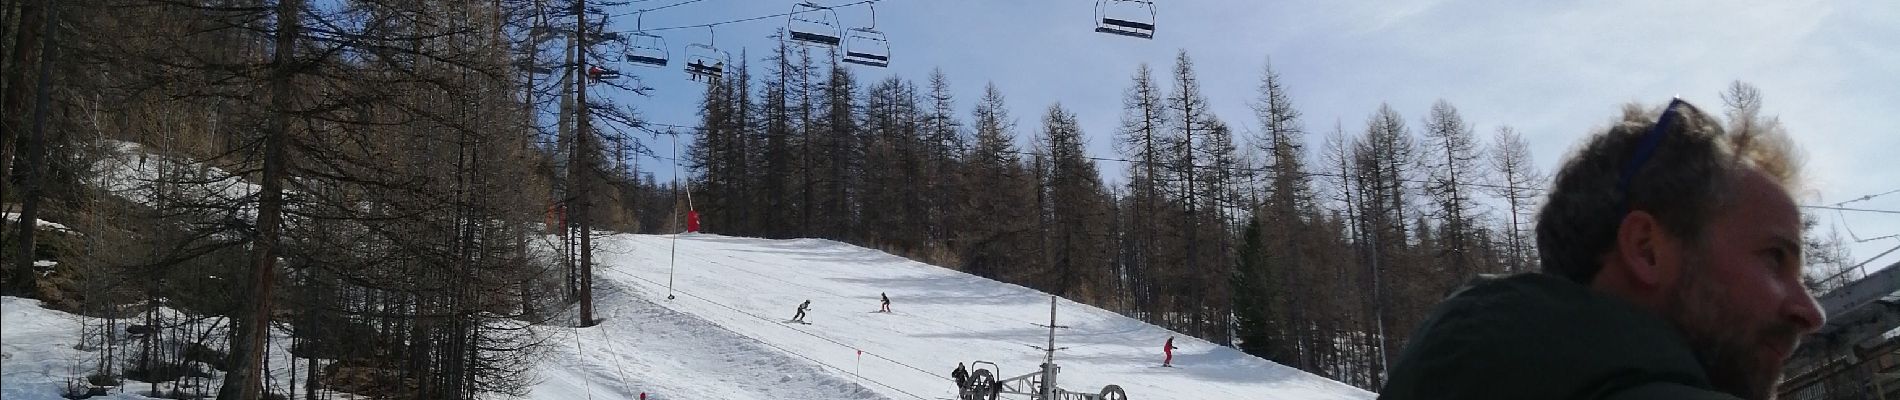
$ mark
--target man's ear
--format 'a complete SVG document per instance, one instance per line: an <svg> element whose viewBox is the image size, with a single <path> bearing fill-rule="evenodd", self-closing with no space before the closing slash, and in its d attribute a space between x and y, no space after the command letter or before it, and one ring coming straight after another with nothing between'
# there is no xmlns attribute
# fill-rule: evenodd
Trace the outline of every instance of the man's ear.
<svg viewBox="0 0 1900 400"><path fill-rule="evenodd" d="M1665 252L1670 244L1667 234L1660 223L1652 214L1640 210L1631 212L1625 215L1618 229L1615 241L1615 255L1623 268L1627 269L1628 276L1633 278L1637 284L1650 288L1664 287L1673 283L1676 273L1671 263L1666 262Z"/></svg>

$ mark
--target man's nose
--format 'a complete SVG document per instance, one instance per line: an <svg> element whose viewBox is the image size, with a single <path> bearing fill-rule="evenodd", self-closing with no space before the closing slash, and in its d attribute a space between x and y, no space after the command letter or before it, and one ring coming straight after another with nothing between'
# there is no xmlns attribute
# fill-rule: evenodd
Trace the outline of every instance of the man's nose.
<svg viewBox="0 0 1900 400"><path fill-rule="evenodd" d="M1811 293L1798 283L1794 286L1796 295L1792 296L1786 305L1785 315L1800 331L1804 335L1816 332L1825 323L1826 319L1824 312Z"/></svg>

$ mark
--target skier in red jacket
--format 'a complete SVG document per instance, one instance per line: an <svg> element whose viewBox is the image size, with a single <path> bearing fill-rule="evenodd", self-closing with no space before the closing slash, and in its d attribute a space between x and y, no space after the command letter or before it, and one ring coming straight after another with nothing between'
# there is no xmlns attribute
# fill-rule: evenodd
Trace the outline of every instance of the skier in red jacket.
<svg viewBox="0 0 1900 400"><path fill-rule="evenodd" d="M1165 356L1163 366L1166 367L1172 367L1171 362L1173 356L1172 351L1178 348L1173 345L1174 337L1170 336L1166 341L1163 348Z"/></svg>

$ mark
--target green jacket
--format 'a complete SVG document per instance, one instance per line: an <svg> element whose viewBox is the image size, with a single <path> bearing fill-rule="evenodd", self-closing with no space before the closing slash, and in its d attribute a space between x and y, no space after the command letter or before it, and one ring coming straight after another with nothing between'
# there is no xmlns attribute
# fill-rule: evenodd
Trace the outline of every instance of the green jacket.
<svg viewBox="0 0 1900 400"><path fill-rule="evenodd" d="M1662 319L1623 300L1609 297L1557 276L1532 273L1499 278L1483 278L1446 299L1418 329L1390 370L1380 400L1462 399L1736 399L1711 389L1705 372L1675 329Z"/></svg>

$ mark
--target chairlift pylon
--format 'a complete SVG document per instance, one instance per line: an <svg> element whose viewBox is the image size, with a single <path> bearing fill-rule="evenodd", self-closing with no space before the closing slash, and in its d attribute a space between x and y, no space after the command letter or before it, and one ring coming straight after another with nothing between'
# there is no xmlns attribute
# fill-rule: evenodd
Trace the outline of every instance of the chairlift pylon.
<svg viewBox="0 0 1900 400"><path fill-rule="evenodd" d="M787 29L793 41L828 46L838 46L842 40L842 35L836 12L829 7L819 6L809 1L804 1L794 5L793 12L788 15Z"/></svg>
<svg viewBox="0 0 1900 400"><path fill-rule="evenodd" d="M875 8L872 4L871 9L872 18L869 26L850 29L849 39L845 42L845 55L842 61L854 64L875 67L888 67L890 54L889 42L885 34L880 31L876 30Z"/></svg>
<svg viewBox="0 0 1900 400"><path fill-rule="evenodd" d="M709 83L715 82L723 75L724 69L730 60L729 54L716 48L716 32L712 32L712 27L708 26L709 36L708 42L690 44L686 49L687 62L685 69L691 79L697 81L703 79Z"/></svg>
<svg viewBox="0 0 1900 400"><path fill-rule="evenodd" d="M664 38L644 31L641 22L644 12L639 12L636 16L636 30L629 35L627 47L625 54L625 60L635 64L656 67L662 67L668 65L669 55Z"/></svg>
<svg viewBox="0 0 1900 400"><path fill-rule="evenodd" d="M1095 32L1147 39L1152 39L1155 29L1156 19L1155 6L1152 0L1097 0L1096 18L1097 22Z"/></svg>

